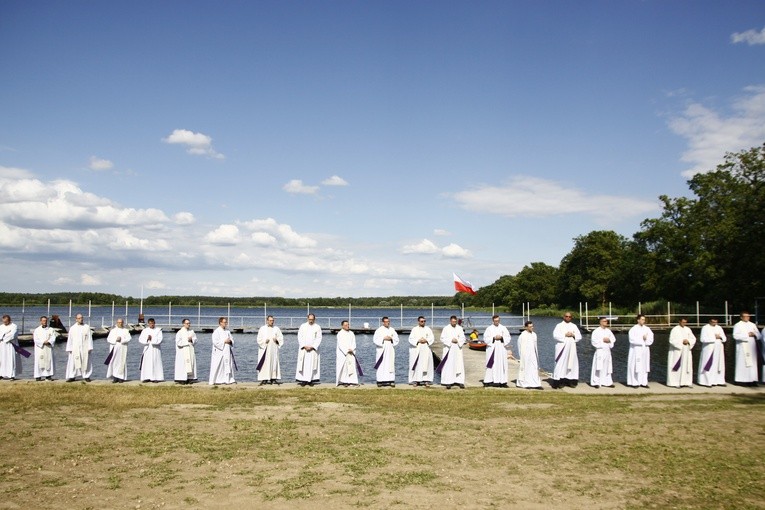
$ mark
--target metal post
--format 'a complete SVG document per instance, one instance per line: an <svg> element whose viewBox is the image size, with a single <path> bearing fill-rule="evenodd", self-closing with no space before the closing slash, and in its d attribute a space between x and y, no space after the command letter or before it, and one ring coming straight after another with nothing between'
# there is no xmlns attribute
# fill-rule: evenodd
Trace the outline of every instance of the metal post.
<svg viewBox="0 0 765 510"><path fill-rule="evenodd" d="M348 317L349 327L351 323L352 310L352 306L351 303L349 303L348 308Z"/></svg>
<svg viewBox="0 0 765 510"><path fill-rule="evenodd" d="M228 303L227 306L227 320L230 321L230 303Z"/></svg>
<svg viewBox="0 0 765 510"><path fill-rule="evenodd" d="M725 310L726 324L730 324L731 321L730 320L728 309L728 302L726 299L725 304Z"/></svg>
<svg viewBox="0 0 765 510"><path fill-rule="evenodd" d="M668 326L671 326L671 312L670 303L668 300L667 307L667 314Z"/></svg>
<svg viewBox="0 0 765 510"><path fill-rule="evenodd" d="M589 326L589 317L588 306L588 302L585 302L585 328L588 329L589 329L588 324Z"/></svg>
<svg viewBox="0 0 765 510"><path fill-rule="evenodd" d="M431 303L431 325L435 324L434 323L434 303Z"/></svg>
<svg viewBox="0 0 765 510"><path fill-rule="evenodd" d="M48 299L47 310L47 316L50 317L50 298Z"/></svg>
<svg viewBox="0 0 765 510"><path fill-rule="evenodd" d="M639 301L638 306L638 314L641 314L642 313L641 308L641 304Z"/></svg>
<svg viewBox="0 0 765 510"><path fill-rule="evenodd" d="M113 301L112 305L111 324L114 324L115 322L115 302ZM126 319L127 321L127 316Z"/></svg>
<svg viewBox="0 0 765 510"><path fill-rule="evenodd" d="M91 300L89 300L88 307L88 321L90 324L91 314Z"/></svg>
<svg viewBox="0 0 765 510"><path fill-rule="evenodd" d="M168 323L171 324L172 324L172 318L171 320L172 314L172 302L169 302L168 307Z"/></svg>
<svg viewBox="0 0 765 510"><path fill-rule="evenodd" d="M609 301L609 320L611 320L610 318L613 317L612 310L612 303Z"/></svg>
<svg viewBox="0 0 765 510"><path fill-rule="evenodd" d="M580 318L579 319L579 323L580 327L583 325L582 320L583 315L582 310L582 304L583 303L579 302L579 314Z"/></svg>
<svg viewBox="0 0 765 510"><path fill-rule="evenodd" d="M696 308L697 324L698 325L700 326L700 314L699 303L697 300L696 304Z"/></svg>
<svg viewBox="0 0 765 510"><path fill-rule="evenodd" d="M71 326L72 307L72 301L70 298L69 303L69 311L68 318L69 326Z"/></svg>
<svg viewBox="0 0 765 510"><path fill-rule="evenodd" d="M403 327L403 304L400 304L400 327L404 328Z"/></svg>

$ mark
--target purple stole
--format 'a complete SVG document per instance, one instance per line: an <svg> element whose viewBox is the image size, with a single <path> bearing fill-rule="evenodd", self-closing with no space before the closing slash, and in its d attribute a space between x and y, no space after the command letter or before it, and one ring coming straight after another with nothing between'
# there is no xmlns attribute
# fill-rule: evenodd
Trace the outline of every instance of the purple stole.
<svg viewBox="0 0 765 510"><path fill-rule="evenodd" d="M19 354L25 358L29 358L31 356L31 352L30 352L25 349L14 343L12 343L15 352Z"/></svg>

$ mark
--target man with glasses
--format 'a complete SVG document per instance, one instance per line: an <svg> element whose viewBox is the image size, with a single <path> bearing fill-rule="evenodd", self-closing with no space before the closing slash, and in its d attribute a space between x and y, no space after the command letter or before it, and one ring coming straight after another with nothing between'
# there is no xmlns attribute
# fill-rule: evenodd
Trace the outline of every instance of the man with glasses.
<svg viewBox="0 0 765 510"><path fill-rule="evenodd" d="M581 333L576 325L572 323L572 313L566 312L563 317L563 321L556 326L553 332L553 337L556 341L555 350L555 367L551 384L552 388L557 389L567 386L574 388L578 385L579 369L577 350L576 344L582 339Z"/></svg>
<svg viewBox="0 0 765 510"><path fill-rule="evenodd" d="M725 365L724 344L727 339L725 333L719 324L717 318L710 318L707 325L703 326L699 337L702 347L699 359L697 384L707 387L716 386L725 386Z"/></svg>
<svg viewBox="0 0 765 510"><path fill-rule="evenodd" d="M423 385L429 387L433 382L434 371L433 354L430 348L434 342L434 335L430 327L426 326L426 320L424 316L418 316L418 325L411 329L409 337L409 372L408 381L410 385L417 386Z"/></svg>

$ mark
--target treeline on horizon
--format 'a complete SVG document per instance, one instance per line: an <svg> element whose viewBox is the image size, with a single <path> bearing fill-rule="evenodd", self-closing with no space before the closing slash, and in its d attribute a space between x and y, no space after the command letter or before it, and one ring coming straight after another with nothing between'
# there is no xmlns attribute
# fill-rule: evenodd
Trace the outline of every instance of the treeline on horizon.
<svg viewBox="0 0 765 510"><path fill-rule="evenodd" d="M460 293L450 296L417 296L305 298L261 297L156 296L144 298L144 305L204 306L296 306L419 307L491 307L518 312L526 302L534 310L578 309L580 302L603 308L610 302L615 308L635 310L638 302L645 304L643 312L665 311L667 301L672 302L676 309L690 309L697 301L720 312L724 302L728 302L731 314L744 308L754 309L757 298L765 299L765 153L764 145L725 155L725 161L712 171L696 175L687 182L694 197L671 198L665 195L659 197L663 210L659 218L644 219L640 230L629 239L610 230L593 231L575 238L573 248L556 267L540 262L532 262L514 275L503 275L491 284L478 289L475 295ZM39 305L68 303L102 305L139 301L135 298L103 293L81 292L61 292L44 294L0 293L0 303L8 305Z"/></svg>

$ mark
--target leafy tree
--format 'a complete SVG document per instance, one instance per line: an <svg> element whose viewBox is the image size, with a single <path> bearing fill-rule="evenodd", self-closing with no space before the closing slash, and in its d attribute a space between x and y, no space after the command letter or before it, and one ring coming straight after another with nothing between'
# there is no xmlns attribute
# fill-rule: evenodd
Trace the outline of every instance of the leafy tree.
<svg viewBox="0 0 765 510"><path fill-rule="evenodd" d="M514 304L524 303L528 302L532 307L537 307L541 305L552 305L557 303L557 290L559 274L558 268L546 264L542 262L532 262L531 265L526 266L519 272L515 275L514 284L510 290L510 301Z"/></svg>

